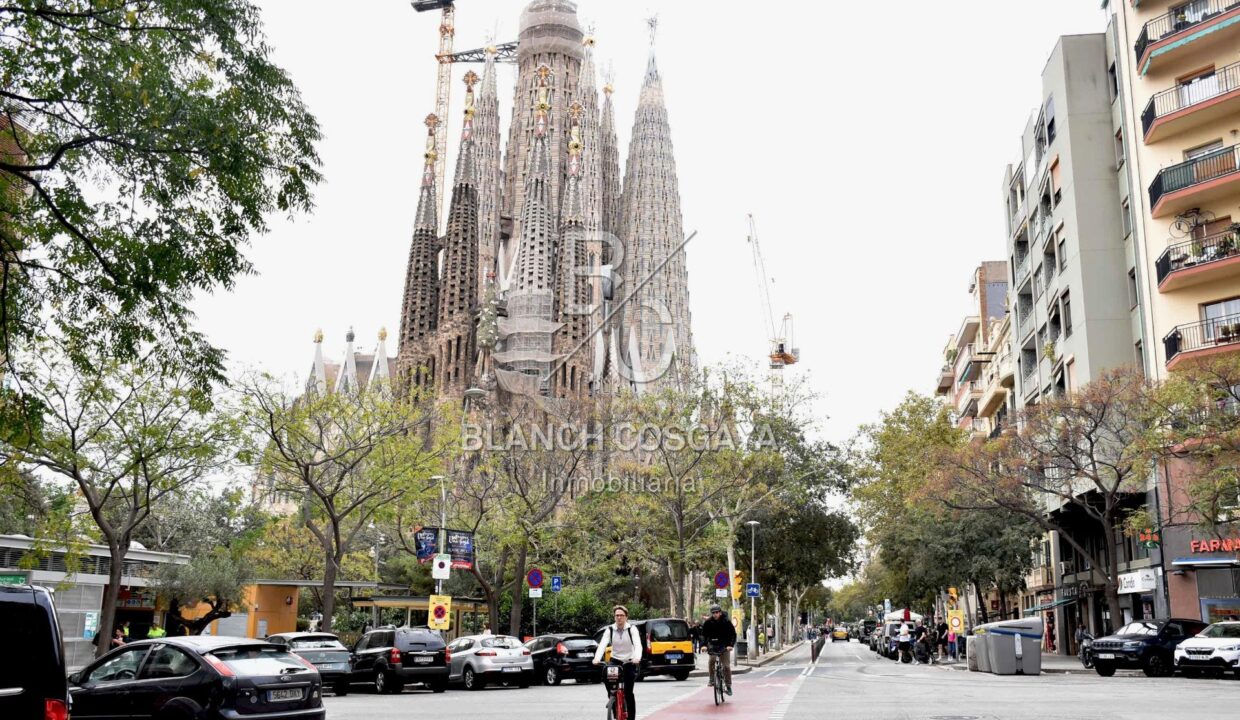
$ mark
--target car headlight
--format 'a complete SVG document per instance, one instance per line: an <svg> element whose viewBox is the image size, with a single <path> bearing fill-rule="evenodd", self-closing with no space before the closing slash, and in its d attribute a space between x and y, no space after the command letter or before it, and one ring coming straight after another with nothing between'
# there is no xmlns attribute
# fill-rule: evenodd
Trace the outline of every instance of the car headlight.
<svg viewBox="0 0 1240 720"><path fill-rule="evenodd" d="M1240 651L1240 644L1233 644L1235 645L1226 646L1218 648L1219 651L1230 652Z"/></svg>
<svg viewBox="0 0 1240 720"><path fill-rule="evenodd" d="M1123 649L1128 650L1134 650L1142 648L1142 643L1138 641L1128 641L1123 644Z"/></svg>

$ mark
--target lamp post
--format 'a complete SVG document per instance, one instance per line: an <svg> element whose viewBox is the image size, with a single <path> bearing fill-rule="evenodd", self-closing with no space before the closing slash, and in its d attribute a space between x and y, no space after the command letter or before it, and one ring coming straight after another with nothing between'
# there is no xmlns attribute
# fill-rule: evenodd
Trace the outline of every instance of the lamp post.
<svg viewBox="0 0 1240 720"><path fill-rule="evenodd" d="M437 550L437 554L444 552L446 545L446 491L445 476L441 475L433 475L430 479L439 481L441 491L440 524ZM436 580L436 595L442 595L442 580Z"/></svg>
<svg viewBox="0 0 1240 720"><path fill-rule="evenodd" d="M751 596L750 627L747 640L748 647L754 649L747 655L750 657L756 657L757 651L757 629L755 624L756 620L756 598ZM750 583L756 583L756 557L755 553L756 543L756 528L760 523L755 520L750 520L745 523L751 530L751 566Z"/></svg>

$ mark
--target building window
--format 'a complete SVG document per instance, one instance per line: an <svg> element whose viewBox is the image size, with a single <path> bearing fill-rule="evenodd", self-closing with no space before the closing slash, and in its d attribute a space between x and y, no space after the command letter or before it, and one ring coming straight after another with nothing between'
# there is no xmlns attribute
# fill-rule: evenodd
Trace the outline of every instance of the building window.
<svg viewBox="0 0 1240 720"><path fill-rule="evenodd" d="M1132 222L1131 211L1128 199L1126 197L1121 204L1121 215L1122 237L1126 238L1130 236L1132 232Z"/></svg>
<svg viewBox="0 0 1240 720"><path fill-rule="evenodd" d="M1125 159L1125 153L1123 135L1123 131L1122 128L1116 132L1115 139L1115 149L1116 165L1117 169L1123 166Z"/></svg>
<svg viewBox="0 0 1240 720"><path fill-rule="evenodd" d="M1118 78L1116 65L1113 61L1108 68L1110 98L1112 102L1118 97Z"/></svg>
<svg viewBox="0 0 1240 720"><path fill-rule="evenodd" d="M1067 267L1066 238L1060 237L1058 241L1057 251L1059 266L1061 272Z"/></svg>
<svg viewBox="0 0 1240 720"><path fill-rule="evenodd" d="M1207 340L1214 341L1216 329L1222 327L1230 331L1230 325L1240 319L1240 298L1233 298L1228 300L1207 304L1201 306L1201 316L1205 324L1204 333Z"/></svg>
<svg viewBox="0 0 1240 720"><path fill-rule="evenodd" d="M1053 96L1047 99L1045 114L1046 131L1047 144L1053 143L1055 139L1056 135L1055 117Z"/></svg>
<svg viewBox="0 0 1240 720"><path fill-rule="evenodd" d="M1135 309L1139 302L1135 267L1128 271L1128 285L1130 309Z"/></svg>
<svg viewBox="0 0 1240 720"><path fill-rule="evenodd" d="M1066 290L1061 297L1061 312L1064 331L1064 337L1070 337L1072 332L1072 320L1070 308L1070 299L1069 294Z"/></svg>
<svg viewBox="0 0 1240 720"><path fill-rule="evenodd" d="M1145 365L1144 361L1143 344L1139 339L1135 344L1135 357L1138 370L1143 370Z"/></svg>

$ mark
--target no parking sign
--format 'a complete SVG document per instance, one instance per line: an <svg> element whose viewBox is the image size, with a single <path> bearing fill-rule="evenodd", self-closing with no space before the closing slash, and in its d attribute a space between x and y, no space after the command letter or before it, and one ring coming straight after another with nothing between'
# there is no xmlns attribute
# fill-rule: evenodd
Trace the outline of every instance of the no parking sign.
<svg viewBox="0 0 1240 720"><path fill-rule="evenodd" d="M433 595L429 599L429 611L428 626L432 629L446 631L450 629L451 607L451 596Z"/></svg>

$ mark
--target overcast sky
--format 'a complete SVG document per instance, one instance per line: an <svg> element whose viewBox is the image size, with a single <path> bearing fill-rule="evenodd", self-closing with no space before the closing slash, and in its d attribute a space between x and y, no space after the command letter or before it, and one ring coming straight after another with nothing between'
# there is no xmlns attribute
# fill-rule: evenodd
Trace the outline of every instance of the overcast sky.
<svg viewBox="0 0 1240 720"><path fill-rule="evenodd" d="M802 0L768 3L696 0L631 2L580 0L579 17L595 24L600 67L611 60L623 163L647 51L646 16L659 13L657 55L666 90L687 232L700 232L687 249L694 334L699 355L708 364L734 355L762 359L769 343L747 240L746 212L756 216L777 318L791 311L803 360L787 373L809 373L818 392L819 432L839 442L911 390L931 391L943 344L968 308L967 282L977 262L1005 255L1001 183L1004 166L1019 156L1019 137L1030 111L1040 100L1040 73L1059 35L1104 31L1106 20L1097 0L960 0L948 6L907 0L845 4ZM310 366L315 329L324 329L328 357L341 357L347 328L354 326L362 349L371 350L382 325L395 341L425 130L422 121L434 106L438 13L416 14L405 0L258 0L276 62L290 72L322 126L325 182L316 190L317 211L297 219L273 218L271 233L256 239L249 254L259 273L196 303L201 325L239 368L254 366L282 375L304 377ZM458 51L514 38L524 0L458 0L456 42ZM459 131L464 66L455 67L449 145ZM505 139L515 68L503 67L499 79Z"/></svg>

